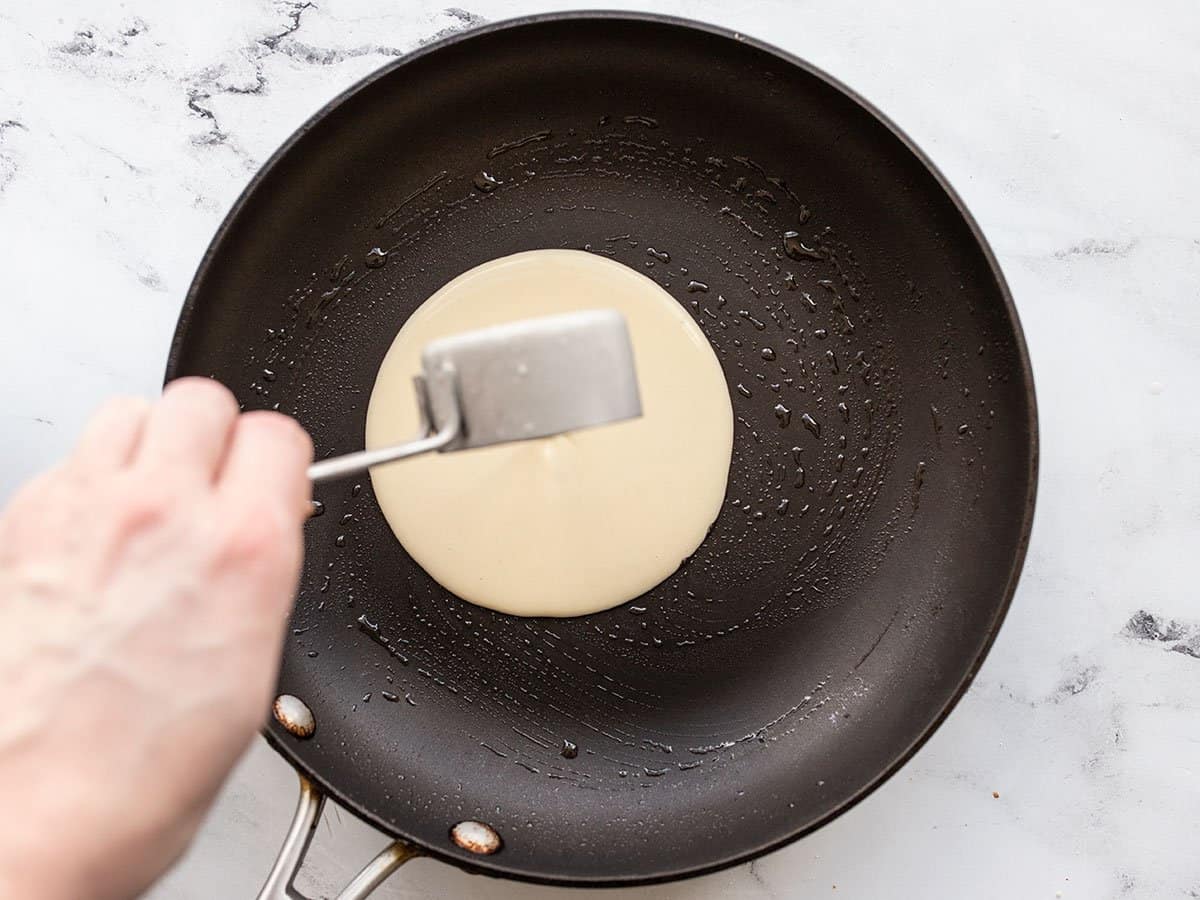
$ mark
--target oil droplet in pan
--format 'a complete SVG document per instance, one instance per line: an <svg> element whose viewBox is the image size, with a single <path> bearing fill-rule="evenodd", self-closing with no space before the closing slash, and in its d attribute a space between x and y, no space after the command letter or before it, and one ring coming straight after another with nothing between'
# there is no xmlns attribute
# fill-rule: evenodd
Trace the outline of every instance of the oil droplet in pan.
<svg viewBox="0 0 1200 900"><path fill-rule="evenodd" d="M926 465L925 461L919 461L916 466L913 481L912 505L914 512L919 508L921 490L925 479Z"/></svg>
<svg viewBox="0 0 1200 900"><path fill-rule="evenodd" d="M782 243L785 254L789 257L796 260L811 259L820 260L824 259L819 251L804 244L798 232L792 231L786 231L783 235Z"/></svg>
<svg viewBox="0 0 1200 900"><path fill-rule="evenodd" d="M482 193L492 193L501 183L498 179L486 171L481 170L473 177L473 183L475 188Z"/></svg>

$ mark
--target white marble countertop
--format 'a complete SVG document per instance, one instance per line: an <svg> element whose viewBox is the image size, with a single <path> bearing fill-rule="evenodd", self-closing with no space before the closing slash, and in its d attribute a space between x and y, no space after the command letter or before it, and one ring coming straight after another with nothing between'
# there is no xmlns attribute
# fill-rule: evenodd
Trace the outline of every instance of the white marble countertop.
<svg viewBox="0 0 1200 900"><path fill-rule="evenodd" d="M640 7L705 19L770 40L828 70L878 104L928 152L960 191L991 240L1015 294L1034 362L1041 416L1041 486L1033 540L1016 602L981 674L948 722L896 778L829 827L755 863L687 882L605 895L635 898L1198 898L1200 889L1200 597L1192 572L1200 535L1200 173L1200 9L1193 0L1164 0L1135 9L1116 0L1075 3L811 2L807 0L641 0ZM211 0L207 3L73 2L0 4L0 244L6 275L0 336L0 433L4 435L0 496L66 449L90 409L109 393L155 393L178 309L200 255L227 208L261 161L317 107L378 65L447 29L565 5L531 0L467 0L470 12L430 2ZM250 897L266 873L294 804L294 779L287 767L258 741L231 780L189 855L151 895L158 898ZM477 878L432 861L416 861L378 892L381 897L551 898L568 892ZM382 845L381 837L344 813L326 816L301 887L323 897Z"/></svg>

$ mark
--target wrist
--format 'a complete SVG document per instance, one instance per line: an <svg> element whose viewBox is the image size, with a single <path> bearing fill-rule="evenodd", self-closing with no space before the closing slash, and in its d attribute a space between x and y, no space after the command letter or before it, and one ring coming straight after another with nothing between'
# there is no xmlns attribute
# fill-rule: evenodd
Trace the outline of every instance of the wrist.
<svg viewBox="0 0 1200 900"><path fill-rule="evenodd" d="M39 779L40 783L33 791L14 785L0 785L0 795L13 802L12 813L0 821L0 900L36 898L40 900L71 900L99 895L96 883L89 883L88 873L94 866L98 832L87 825L89 799L86 790L73 791L70 785L75 779L69 777L62 779ZM88 831L93 831L93 840L88 841Z"/></svg>

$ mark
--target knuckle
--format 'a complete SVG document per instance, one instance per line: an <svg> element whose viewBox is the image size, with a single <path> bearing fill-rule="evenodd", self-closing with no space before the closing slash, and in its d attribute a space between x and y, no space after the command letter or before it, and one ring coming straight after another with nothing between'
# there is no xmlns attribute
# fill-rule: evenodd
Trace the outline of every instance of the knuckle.
<svg viewBox="0 0 1200 900"><path fill-rule="evenodd" d="M281 413L269 411L254 411L243 415L241 427L252 430L263 438L294 454L296 459L306 462L312 458L313 448L311 438L295 419Z"/></svg>
<svg viewBox="0 0 1200 900"><path fill-rule="evenodd" d="M123 531L141 531L160 525L168 519L179 506L179 499L167 486L155 481L142 481L123 494L116 504L118 526Z"/></svg>
<svg viewBox="0 0 1200 900"><path fill-rule="evenodd" d="M237 400L229 389L216 380L197 376L187 376L171 382L164 388L163 397L171 397L192 404L205 407L230 417L237 414L239 408Z"/></svg>
<svg viewBox="0 0 1200 900"><path fill-rule="evenodd" d="M225 396L232 399L232 395L226 387L214 379L206 377L193 375L180 377L170 382L164 387L163 394L190 392L198 395Z"/></svg>
<svg viewBox="0 0 1200 900"><path fill-rule="evenodd" d="M269 508L257 508L243 511L224 520L218 527L219 533L217 538L218 556L221 563L240 568L250 567L271 570L289 557L291 544L296 540L295 529L289 526L282 517Z"/></svg>

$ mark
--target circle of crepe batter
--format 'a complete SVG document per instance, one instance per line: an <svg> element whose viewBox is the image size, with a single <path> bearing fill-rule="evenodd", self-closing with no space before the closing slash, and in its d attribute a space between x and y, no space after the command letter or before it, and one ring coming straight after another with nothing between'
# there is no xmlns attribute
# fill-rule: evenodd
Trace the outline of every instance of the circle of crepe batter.
<svg viewBox="0 0 1200 900"><path fill-rule="evenodd" d="M368 405L365 446L374 448L413 439L420 429L412 379L420 370L420 354L430 340L513 320L585 309L616 308L628 318L644 415L638 419L525 442L418 457L373 468L370 475L383 515L408 553L442 586L471 603L518 616L579 616L616 606L642 594L672 573L700 544L722 505L731 458L733 423L731 402L720 365L706 338L684 309L654 281L621 264L583 251L550 249L520 253L481 264L449 282L417 309L400 330L383 361Z"/></svg>

